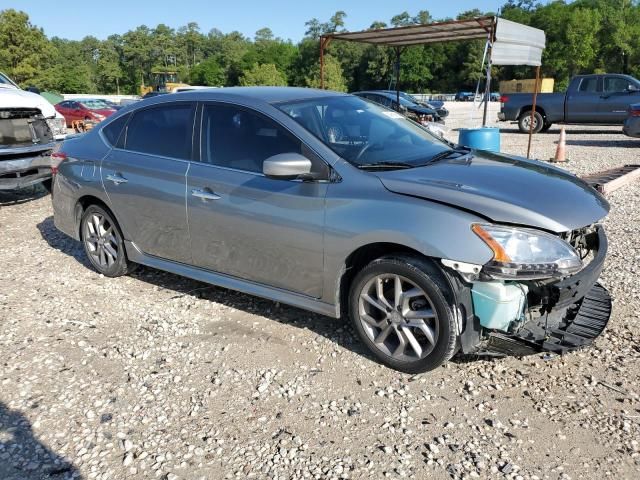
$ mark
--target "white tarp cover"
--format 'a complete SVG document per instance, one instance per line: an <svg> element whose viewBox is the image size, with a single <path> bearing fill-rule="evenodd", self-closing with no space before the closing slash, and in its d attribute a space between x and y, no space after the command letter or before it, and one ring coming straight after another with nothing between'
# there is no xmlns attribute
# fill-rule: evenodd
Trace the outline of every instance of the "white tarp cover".
<svg viewBox="0 0 640 480"><path fill-rule="evenodd" d="M495 40L492 46L491 59L492 64L497 65L518 65L541 66L542 52L545 48L546 40L545 34L543 30L538 29L504 19L498 17L495 34Z"/></svg>

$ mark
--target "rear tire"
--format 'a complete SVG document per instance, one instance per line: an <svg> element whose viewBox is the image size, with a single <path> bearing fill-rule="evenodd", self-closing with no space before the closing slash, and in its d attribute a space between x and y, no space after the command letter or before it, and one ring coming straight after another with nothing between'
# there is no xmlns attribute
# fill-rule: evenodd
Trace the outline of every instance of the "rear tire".
<svg viewBox="0 0 640 480"><path fill-rule="evenodd" d="M413 256L399 255L379 258L370 263L357 274L352 283L349 295L350 317L361 340L378 360L387 366L400 371L413 374L432 370L442 365L454 355L457 342L457 331L450 303L447 299L452 297L449 287L439 270L428 260Z"/></svg>
<svg viewBox="0 0 640 480"><path fill-rule="evenodd" d="M540 131L541 133L545 133L546 132L551 128L553 124L549 122L545 122L543 125L542 129Z"/></svg>
<svg viewBox="0 0 640 480"><path fill-rule="evenodd" d="M531 112L530 110L521 114L518 120L518 125L520 132L525 133L529 133L530 124L531 120ZM536 111L534 112L533 127L533 133L539 133L543 127L544 123L544 119L540 112Z"/></svg>
<svg viewBox="0 0 640 480"><path fill-rule="evenodd" d="M90 205L83 214L81 221L81 239L87 256L94 269L107 277L116 277L124 275L131 271L131 265L127 258L122 233L113 216L103 208L97 205Z"/></svg>

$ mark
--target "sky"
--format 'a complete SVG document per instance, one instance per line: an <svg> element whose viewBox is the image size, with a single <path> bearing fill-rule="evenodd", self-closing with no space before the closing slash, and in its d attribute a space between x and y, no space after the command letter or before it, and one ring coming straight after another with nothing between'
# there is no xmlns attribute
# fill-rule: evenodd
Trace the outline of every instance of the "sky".
<svg viewBox="0 0 640 480"><path fill-rule="evenodd" d="M391 17L404 11L414 15L421 10L428 10L435 19L454 17L460 12L476 8L485 11L496 11L507 0L458 0L454 1L406 0L379 1L367 0L317 0L313 2L290 0L175 0L171 1L131 0L105 0L59 1L53 3L49 0L0 0L0 10L10 8L25 11L33 24L44 29L46 35L78 40L88 35L103 39L114 33L121 34L143 24L153 28L161 22L175 29L192 21L197 22L204 34L215 28L225 33L236 30L251 38L259 28L270 27L277 37L299 41L305 34L305 22L314 17L325 23L338 9L347 12L346 29L353 31L368 28L374 20L380 20L388 23Z"/></svg>

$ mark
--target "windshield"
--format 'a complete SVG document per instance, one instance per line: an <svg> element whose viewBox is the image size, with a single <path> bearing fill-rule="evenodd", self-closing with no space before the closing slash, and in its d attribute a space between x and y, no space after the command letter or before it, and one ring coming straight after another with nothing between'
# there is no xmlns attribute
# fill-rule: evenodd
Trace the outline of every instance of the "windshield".
<svg viewBox="0 0 640 480"><path fill-rule="evenodd" d="M12 86L13 87L19 88L11 79L2 73L0 73L0 85Z"/></svg>
<svg viewBox="0 0 640 480"><path fill-rule="evenodd" d="M84 100L80 102L80 103L87 108L93 110L101 109L110 108L108 104L101 100Z"/></svg>
<svg viewBox="0 0 640 480"><path fill-rule="evenodd" d="M433 159L453 151L449 146L422 127L394 111L354 96L337 96L280 104L278 107L326 144L330 148L343 158L356 166L362 166L401 164L405 167L424 165Z"/></svg>
<svg viewBox="0 0 640 480"><path fill-rule="evenodd" d="M408 102L412 104L419 104L420 102L414 97L412 95L405 92L400 92L401 101L403 99Z"/></svg>

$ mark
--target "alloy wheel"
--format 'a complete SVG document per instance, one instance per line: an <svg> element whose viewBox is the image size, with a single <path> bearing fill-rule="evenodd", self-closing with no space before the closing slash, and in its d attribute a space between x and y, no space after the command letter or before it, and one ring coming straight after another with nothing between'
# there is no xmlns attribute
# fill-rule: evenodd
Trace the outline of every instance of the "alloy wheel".
<svg viewBox="0 0 640 480"><path fill-rule="evenodd" d="M424 358L432 352L438 340L439 324L437 313L431 301L425 292L413 282L400 275L394 274L381 274L370 279L361 290L358 301L359 319L366 334L376 347L385 354L397 360L405 361L416 361Z"/></svg>
<svg viewBox="0 0 640 480"><path fill-rule="evenodd" d="M117 262L119 254L117 231L107 218L99 213L95 212L86 218L84 225L84 240L86 247L88 253L96 264L103 269L108 269Z"/></svg>

